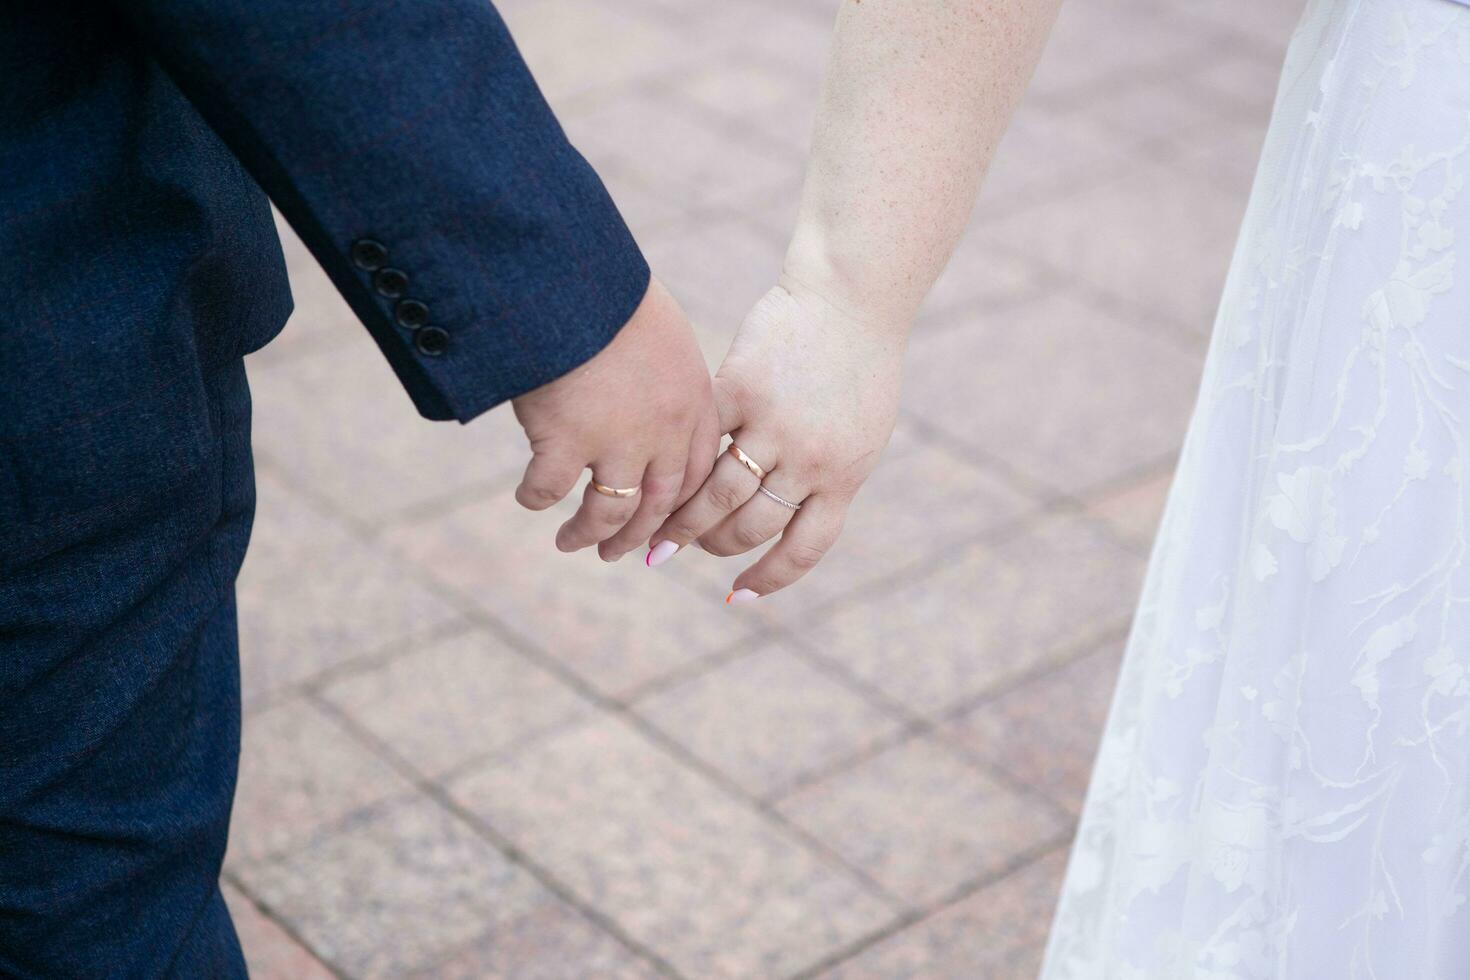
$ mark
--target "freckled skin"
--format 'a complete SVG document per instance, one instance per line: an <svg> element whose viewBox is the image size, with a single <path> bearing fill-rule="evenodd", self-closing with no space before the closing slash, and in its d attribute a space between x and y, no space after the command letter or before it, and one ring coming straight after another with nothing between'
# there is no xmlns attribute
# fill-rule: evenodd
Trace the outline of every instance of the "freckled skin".
<svg viewBox="0 0 1470 980"><path fill-rule="evenodd" d="M837 538L850 501L876 465L895 423L906 340L921 302L947 261L967 222L984 173L1038 59L1061 0L852 0L839 10L797 221L779 282L749 313L713 383L723 429L770 472L766 485L787 499L805 501L802 510L792 513L762 499L738 464L722 458L702 488L653 535L652 543L694 541L717 556L743 553L780 533L778 544L736 578L732 588L767 596L805 574ZM712 500L745 499L733 512L713 505Z"/></svg>
<svg viewBox="0 0 1470 980"><path fill-rule="evenodd" d="M939 274L965 226L985 170L1032 73L1060 0L969 0L870 0L845 4L839 14L820 105L797 225L786 259L786 277L823 293L861 319L883 319L896 331L906 331L925 294Z"/></svg>

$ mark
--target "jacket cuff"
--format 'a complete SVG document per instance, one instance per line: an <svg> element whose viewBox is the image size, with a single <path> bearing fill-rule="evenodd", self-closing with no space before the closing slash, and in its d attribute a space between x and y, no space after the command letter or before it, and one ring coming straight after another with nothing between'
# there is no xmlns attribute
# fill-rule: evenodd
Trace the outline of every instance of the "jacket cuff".
<svg viewBox="0 0 1470 980"><path fill-rule="evenodd" d="M369 223L346 236L338 246L344 258L335 268L351 272L337 286L376 341L421 415L429 419L467 422L495 406L568 374L600 352L629 320L646 295L651 275L649 266L593 170L569 147L576 181L563 172L560 187L580 186L585 193L555 214L540 210L537 227L522 227L513 260L500 266L497 274L480 279L479 295L464 289L465 272L446 260L441 232L417 231L406 235L380 231Z"/></svg>

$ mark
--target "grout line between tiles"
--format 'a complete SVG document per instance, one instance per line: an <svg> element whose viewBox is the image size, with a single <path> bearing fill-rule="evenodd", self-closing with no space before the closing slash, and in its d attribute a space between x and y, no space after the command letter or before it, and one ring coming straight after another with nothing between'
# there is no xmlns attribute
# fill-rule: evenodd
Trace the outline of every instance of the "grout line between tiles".
<svg viewBox="0 0 1470 980"><path fill-rule="evenodd" d="M299 933L291 922L277 913L269 904L256 895L238 875L229 869L221 869L220 878L230 884L255 906L258 913L278 927L319 962L326 970L339 980L351 980L351 975L312 945L303 935Z"/></svg>
<svg viewBox="0 0 1470 980"><path fill-rule="evenodd" d="M430 778L399 753L393 746L359 724L354 718L326 699L310 695L313 704L320 710L331 716L356 739L394 768L420 793L451 814L479 837L502 853L508 861L519 866L560 899L631 952L653 964L666 977L681 980L682 976L660 953L626 933L613 919L579 897L576 892L530 854L472 811L458 802L440 783Z"/></svg>
<svg viewBox="0 0 1470 980"><path fill-rule="evenodd" d="M785 980L813 980L819 975L853 958L881 942L991 886L999 883L1069 844L1073 833L1069 830L1020 853L1012 860L991 873L978 876L935 901L926 904L884 927L874 931L790 976Z"/></svg>

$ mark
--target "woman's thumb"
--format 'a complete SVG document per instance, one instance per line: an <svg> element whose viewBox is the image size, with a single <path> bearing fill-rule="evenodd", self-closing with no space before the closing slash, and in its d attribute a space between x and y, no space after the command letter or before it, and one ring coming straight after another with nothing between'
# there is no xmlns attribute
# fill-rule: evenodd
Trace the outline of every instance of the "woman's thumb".
<svg viewBox="0 0 1470 980"><path fill-rule="evenodd" d="M719 420L721 434L729 434L740 428L744 421L736 386L721 374L717 374L712 380L713 398Z"/></svg>

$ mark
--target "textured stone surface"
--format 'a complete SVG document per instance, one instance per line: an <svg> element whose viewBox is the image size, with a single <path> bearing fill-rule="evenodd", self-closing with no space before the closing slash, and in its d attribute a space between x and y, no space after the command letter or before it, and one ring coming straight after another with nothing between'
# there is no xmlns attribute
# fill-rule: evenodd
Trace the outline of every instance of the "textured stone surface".
<svg viewBox="0 0 1470 980"><path fill-rule="evenodd" d="M485 980L492 977L519 980L654 980L662 975L646 961L574 909L560 903L549 903L491 932L449 958L415 975L423 980Z"/></svg>
<svg viewBox="0 0 1470 980"><path fill-rule="evenodd" d="M671 64L687 64L698 54L690 49L683 35L657 17L646 14L635 2L614 7L585 0L501 0L496 5L516 38L517 44L543 91L554 106L565 112L580 102L594 101L660 71L668 71Z"/></svg>
<svg viewBox="0 0 1470 980"><path fill-rule="evenodd" d="M1032 96L1023 111L1017 114L997 149L975 205L978 225L982 230L989 221L1031 209L1062 206L1073 195L1136 164L1138 156L1093 115L1046 106Z"/></svg>
<svg viewBox="0 0 1470 980"><path fill-rule="evenodd" d="M1240 4L1230 12L1211 8L1207 5L1183 7L1175 9L1194 19L1194 29L1209 36L1234 36L1248 39L1257 49L1276 54L1278 62L1305 6L1304 0L1279 0L1279 2L1261 2Z"/></svg>
<svg viewBox="0 0 1470 980"><path fill-rule="evenodd" d="M1040 956L1064 866L1063 851L1055 851L931 916L887 938L820 976L828 980L1035 980L1040 965Z"/></svg>
<svg viewBox="0 0 1470 980"><path fill-rule="evenodd" d="M227 881L222 888L246 961L252 980L332 980L333 974L321 962L285 931L279 923L269 918L247 897Z"/></svg>
<svg viewBox="0 0 1470 980"><path fill-rule="evenodd" d="M1095 0L1073 4L1059 17L1032 84L1032 96L1052 101L1105 101L1095 96L1099 88L1110 92L1130 80L1141 76L1160 81L1208 56L1211 39L1190 24L1168 16L1161 16L1149 5L1127 0Z"/></svg>
<svg viewBox="0 0 1470 980"><path fill-rule="evenodd" d="M553 900L551 893L461 822L429 800L415 798L373 811L337 833L269 863L248 866L241 875L250 890L287 920L318 954L352 976L396 978L440 959L461 946Z"/></svg>
<svg viewBox="0 0 1470 980"><path fill-rule="evenodd" d="M778 52L759 52L754 58L744 53L702 66L679 80L677 86L679 96L697 109L757 138L770 139L788 151L804 154L811 139L818 92L809 71L802 71L783 61Z"/></svg>
<svg viewBox="0 0 1470 980"><path fill-rule="evenodd" d="M370 804L408 792L411 784L368 748L352 737L338 722L307 701L295 700L270 707L245 719L236 799L232 817L228 863L254 862L302 843L318 832Z"/></svg>
<svg viewBox="0 0 1470 980"><path fill-rule="evenodd" d="M1144 549L1151 544L1159 527L1172 478L1172 470L1130 482L1101 494L1094 499L1090 507L1091 512L1104 520L1122 536Z"/></svg>
<svg viewBox="0 0 1470 980"><path fill-rule="evenodd" d="M691 680L662 691L637 703L637 712L745 790L761 797L776 795L799 780L808 778L896 732L900 720L868 703L862 696L795 656L784 646L776 645L725 664Z"/></svg>
<svg viewBox="0 0 1470 980"><path fill-rule="evenodd" d="M886 888L917 907L941 899L965 885L1008 866L1018 855L1054 839L1067 828L1055 809L1039 798L1022 794L978 770L945 745L927 738L911 740L795 793L780 803L779 810L881 883Z"/></svg>
<svg viewBox="0 0 1470 980"><path fill-rule="evenodd" d="M466 426L430 423L419 416L364 328L342 332L329 349L316 350L282 364L251 365L250 378L255 405L254 426L259 461L285 481L353 517L369 529L476 490L500 490L515 484L525 463L526 440L508 413L491 413Z"/></svg>
<svg viewBox="0 0 1470 980"><path fill-rule="evenodd" d="M621 721L609 719L552 736L543 743L454 783L452 794L518 846L536 854L549 870L634 938L658 950L685 976L705 978L786 976L890 920L895 910L855 877L722 788L689 769Z"/></svg>
<svg viewBox="0 0 1470 980"><path fill-rule="evenodd" d="M1171 140L1168 149L1168 158L1177 172L1211 181L1220 191L1243 203L1247 202L1256 170L1256 159L1262 147L1264 129L1256 120L1238 121L1227 116L1216 119L1211 127L1188 138Z"/></svg>
<svg viewBox="0 0 1470 980"><path fill-rule="evenodd" d="M257 516L252 540L237 587L243 688L248 705L262 695L318 675L325 670L445 627L457 618L453 609L424 581L404 574L402 566L355 536L343 522L304 502L296 492L264 472L257 474Z"/></svg>
<svg viewBox="0 0 1470 980"><path fill-rule="evenodd" d="M748 309L777 281L785 246L772 236L764 236L753 224L734 216L704 220L692 227L653 235L643 244L649 260L692 319L711 371L716 370ZM708 256L717 252L728 257L728 263L710 264Z"/></svg>
<svg viewBox="0 0 1470 980"><path fill-rule="evenodd" d="M1100 650L1024 684L969 711L946 728L947 734L978 758L1011 775L1014 779L1039 791L1074 815L1080 812L1097 745L1110 703L1121 655L1121 644L1110 643Z"/></svg>
<svg viewBox="0 0 1470 980"><path fill-rule="evenodd" d="M999 249L978 235L967 235L958 245L948 264L926 298L915 336L921 340L927 338L931 325L968 324L977 313L992 311L1033 297L1044 288L1047 281L1042 265L1026 257Z"/></svg>
<svg viewBox="0 0 1470 980"><path fill-rule="evenodd" d="M1091 289L1114 300L1132 314L1125 319L1164 324L1202 337L1210 331L1246 200L1220 189L1212 181L1183 179L1168 164L1137 166L1066 198L996 222L985 229L984 237L1074 275ZM1094 325L1110 340L1115 331L1106 321ZM1106 228L1106 234L1085 234L1090 227ZM1186 387L1193 387L1198 378L1186 376Z"/></svg>
<svg viewBox="0 0 1470 980"><path fill-rule="evenodd" d="M913 346L907 372L906 409L961 444L999 458L1022 474L1060 491L1079 492L1159 461L1178 450L1197 389L1202 359L1171 342L1162 328L1147 329L1084 300L1054 292L1036 302L979 317L964 329L947 330Z"/></svg>
<svg viewBox="0 0 1470 980"><path fill-rule="evenodd" d="M426 775L437 776L468 761L502 751L588 713L589 703L556 677L488 633L476 631L427 645L376 668L347 676L325 690L325 697Z"/></svg>
<svg viewBox="0 0 1470 980"><path fill-rule="evenodd" d="M556 551L552 544L556 528L568 513L527 513L506 495L486 502L462 507L432 521L406 526L392 533L392 542L424 571L451 585L472 603L563 664L601 692L621 697L702 657L737 645L757 628L757 623L734 616L722 603L723 592L696 593L673 576L643 567L641 552L612 565L601 563L592 552L567 556Z"/></svg>
<svg viewBox="0 0 1470 980"><path fill-rule="evenodd" d="M1054 662L1075 644L1127 624L1136 598L1142 561L1106 535L1075 519L1052 519L997 544L977 546L933 574L900 584L885 601L847 604L827 620L799 633L816 652L919 713L936 714Z"/></svg>
<svg viewBox="0 0 1470 980"><path fill-rule="evenodd" d="M917 559L941 553L1033 513L1036 505L1011 483L944 446L914 435L910 426L900 423L879 465L849 510L843 535L827 556L833 567L824 569L802 591L812 593L799 604L808 608L817 601L836 598L872 582L911 570Z"/></svg>
<svg viewBox="0 0 1470 980"><path fill-rule="evenodd" d="M646 98L603 103L563 117L572 140L592 159L618 165L637 175L645 186L675 192L694 209L736 205L769 192L773 188L797 182L802 172L800 161L771 146L770 142L736 132L687 106L662 90L653 90Z"/></svg>

